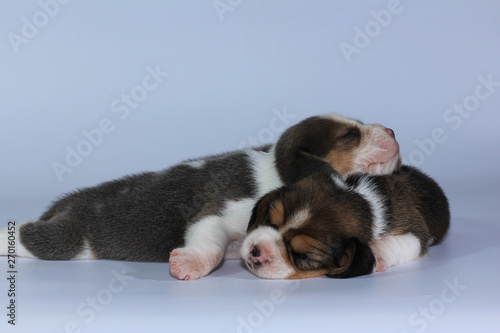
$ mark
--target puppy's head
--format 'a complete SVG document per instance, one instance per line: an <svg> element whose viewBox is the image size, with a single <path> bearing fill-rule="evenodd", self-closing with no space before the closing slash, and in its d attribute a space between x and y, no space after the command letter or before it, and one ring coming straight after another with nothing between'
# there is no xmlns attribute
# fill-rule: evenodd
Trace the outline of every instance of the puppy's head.
<svg viewBox="0 0 500 333"><path fill-rule="evenodd" d="M371 237L370 209L361 197L332 185L332 177L324 174L315 174L287 187L283 187L264 196L255 206L248 226L247 235L241 247L241 255L250 269L259 277L273 279L293 279L323 276L342 278L352 277L371 273L376 262L368 243Z"/></svg>
<svg viewBox="0 0 500 333"><path fill-rule="evenodd" d="M393 131L379 124L364 124L359 121L334 114L311 117L291 127L283 133L276 145L276 164L281 177L285 184L290 184L313 173L321 171L326 173L332 167L343 177L355 173L365 173L375 175L393 173L401 164L401 158L398 145Z"/></svg>

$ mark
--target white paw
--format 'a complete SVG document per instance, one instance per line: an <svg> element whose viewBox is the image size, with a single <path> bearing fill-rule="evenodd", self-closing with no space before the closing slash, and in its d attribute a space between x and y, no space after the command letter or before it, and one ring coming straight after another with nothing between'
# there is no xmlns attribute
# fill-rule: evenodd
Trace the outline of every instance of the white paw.
<svg viewBox="0 0 500 333"><path fill-rule="evenodd" d="M170 262L170 272L177 278L181 280L195 280L207 275L217 266L221 259L222 254L213 254L207 253L199 254L203 252L187 248L179 248L173 250L170 254L169 264Z"/></svg>

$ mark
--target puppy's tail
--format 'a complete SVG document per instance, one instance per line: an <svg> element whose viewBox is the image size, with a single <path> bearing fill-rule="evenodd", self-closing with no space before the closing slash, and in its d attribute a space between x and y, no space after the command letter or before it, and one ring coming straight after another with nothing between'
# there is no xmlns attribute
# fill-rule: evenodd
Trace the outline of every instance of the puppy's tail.
<svg viewBox="0 0 500 333"><path fill-rule="evenodd" d="M19 233L20 225L18 225L16 221L9 221L8 226L0 229L0 256L5 256L9 255L17 257L36 258L24 245L20 240Z"/></svg>

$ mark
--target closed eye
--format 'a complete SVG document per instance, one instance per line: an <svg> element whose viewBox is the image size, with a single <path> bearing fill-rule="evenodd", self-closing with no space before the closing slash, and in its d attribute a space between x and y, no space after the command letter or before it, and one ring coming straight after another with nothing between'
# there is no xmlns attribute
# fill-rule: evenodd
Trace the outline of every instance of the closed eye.
<svg viewBox="0 0 500 333"><path fill-rule="evenodd" d="M305 253L301 253L295 252L294 255L295 258L301 260L307 260L308 258L307 254Z"/></svg>
<svg viewBox="0 0 500 333"><path fill-rule="evenodd" d="M308 255L307 253L293 252L293 254L292 254L296 267L302 270L313 270L318 269L324 265L313 256L315 255Z"/></svg>
<svg viewBox="0 0 500 333"><path fill-rule="evenodd" d="M357 137L360 135L360 131L359 128L355 127L354 127L345 132L344 134L340 136L340 139L345 140L345 139L349 139Z"/></svg>
<svg viewBox="0 0 500 333"><path fill-rule="evenodd" d="M293 251L292 254L295 264L299 267L304 266L304 265L309 259L308 255L305 253L297 252Z"/></svg>
<svg viewBox="0 0 500 333"><path fill-rule="evenodd" d="M329 256L329 248L323 245L323 243L320 239L304 234L293 235L286 243L287 250L290 260L297 269L305 271L318 269L323 267L327 264Z"/></svg>

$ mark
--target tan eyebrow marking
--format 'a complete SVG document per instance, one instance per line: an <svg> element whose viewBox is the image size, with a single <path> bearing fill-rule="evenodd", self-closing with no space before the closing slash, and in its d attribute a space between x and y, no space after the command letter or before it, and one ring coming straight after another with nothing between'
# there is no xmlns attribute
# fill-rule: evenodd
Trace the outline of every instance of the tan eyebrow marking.
<svg viewBox="0 0 500 333"><path fill-rule="evenodd" d="M277 201L271 204L270 216L270 222L278 227L282 226L284 222L284 209L282 201Z"/></svg>

